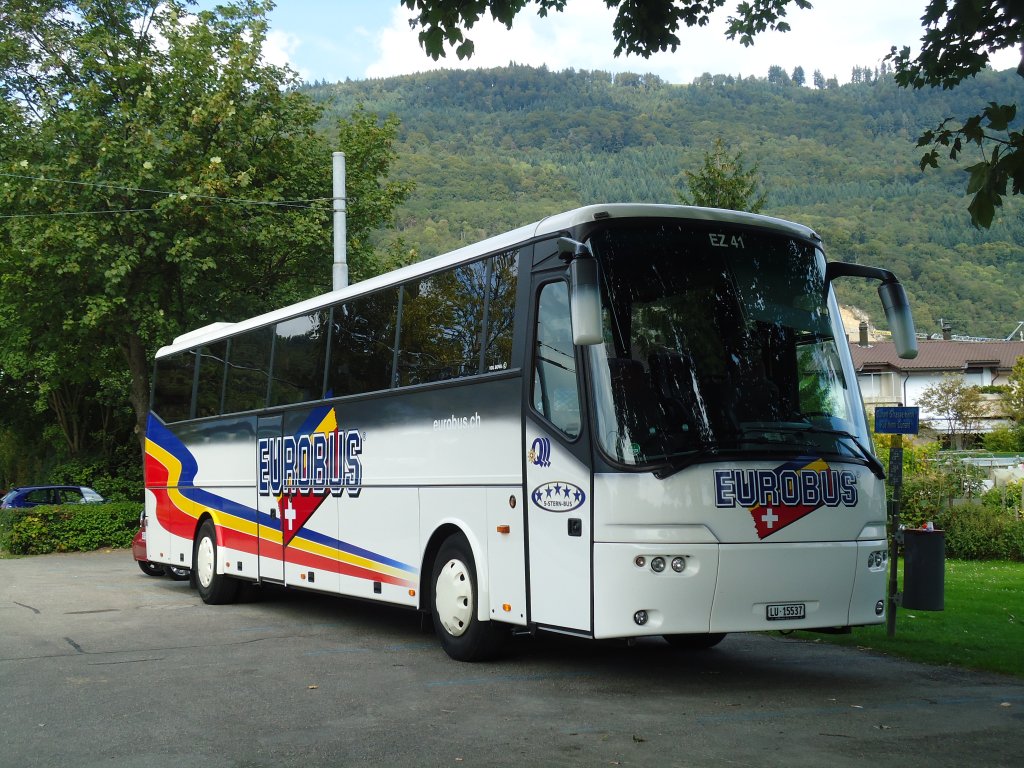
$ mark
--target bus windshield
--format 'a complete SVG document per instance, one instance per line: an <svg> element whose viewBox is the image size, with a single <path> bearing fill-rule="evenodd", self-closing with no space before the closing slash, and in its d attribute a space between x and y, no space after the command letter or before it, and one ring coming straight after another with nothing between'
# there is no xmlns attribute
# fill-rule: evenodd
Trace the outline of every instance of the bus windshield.
<svg viewBox="0 0 1024 768"><path fill-rule="evenodd" d="M601 267L604 343L589 348L598 444L609 458L621 464L673 471L725 452L767 458L782 454L845 457L882 471L871 454L866 425L835 301L828 301L824 281L825 256L814 244L798 237L723 223L663 220L610 226L592 234L588 242Z"/></svg>

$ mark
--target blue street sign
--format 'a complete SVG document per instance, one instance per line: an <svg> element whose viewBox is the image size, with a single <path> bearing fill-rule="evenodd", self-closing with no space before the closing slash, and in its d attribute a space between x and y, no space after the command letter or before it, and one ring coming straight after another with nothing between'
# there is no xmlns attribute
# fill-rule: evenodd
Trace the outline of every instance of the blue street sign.
<svg viewBox="0 0 1024 768"><path fill-rule="evenodd" d="M880 434L917 434L919 430L919 407L880 407L875 409L875 433Z"/></svg>

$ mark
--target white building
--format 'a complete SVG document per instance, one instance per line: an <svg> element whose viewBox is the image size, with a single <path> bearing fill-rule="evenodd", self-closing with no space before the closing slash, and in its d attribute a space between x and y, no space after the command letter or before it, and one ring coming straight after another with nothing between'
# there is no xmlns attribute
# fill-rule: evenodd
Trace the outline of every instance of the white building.
<svg viewBox="0 0 1024 768"><path fill-rule="evenodd" d="M1024 355L1024 341L962 341L945 339L919 340L919 355L913 359L899 359L891 341L867 341L862 334L860 343L851 343L851 351L866 407L870 410L878 406L906 405L915 406L924 389L939 382L944 375L952 373L963 374L967 384L981 386L1008 384L1008 376L1018 358ZM985 432L1005 422L998 407L999 395L984 395L992 404L989 415L979 430ZM937 416L921 411L922 423Z"/></svg>

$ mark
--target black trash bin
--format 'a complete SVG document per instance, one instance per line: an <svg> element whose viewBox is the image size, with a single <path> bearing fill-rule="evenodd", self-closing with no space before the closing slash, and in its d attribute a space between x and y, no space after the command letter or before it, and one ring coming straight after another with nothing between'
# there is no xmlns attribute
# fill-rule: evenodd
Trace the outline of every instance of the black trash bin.
<svg viewBox="0 0 1024 768"><path fill-rule="evenodd" d="M917 610L940 611L944 610L944 581L945 541L944 532L940 530L904 529L904 579L902 601L902 607Z"/></svg>

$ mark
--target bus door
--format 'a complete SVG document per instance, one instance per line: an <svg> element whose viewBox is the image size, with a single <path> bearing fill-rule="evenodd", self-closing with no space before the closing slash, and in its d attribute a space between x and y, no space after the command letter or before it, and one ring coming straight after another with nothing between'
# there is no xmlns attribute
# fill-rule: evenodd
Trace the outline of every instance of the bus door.
<svg viewBox="0 0 1024 768"><path fill-rule="evenodd" d="M560 279L541 286L537 296L537 321L533 342L532 370L528 386L529 407L525 425L526 485L528 520L530 619L535 623L590 634L592 610L591 591L592 551L591 472L585 460L589 453L582 417L580 384L577 377L576 356L570 325L568 284Z"/></svg>
<svg viewBox="0 0 1024 768"><path fill-rule="evenodd" d="M282 432L282 415L269 416L260 416L258 420L258 443L261 447L257 458L261 465L260 474L261 478L257 487L257 511L259 570L260 580L284 582L284 549L282 541L281 512L278 496L274 491L275 487L279 488L283 480L281 476L283 470L280 455ZM277 451L273 450L276 442Z"/></svg>

